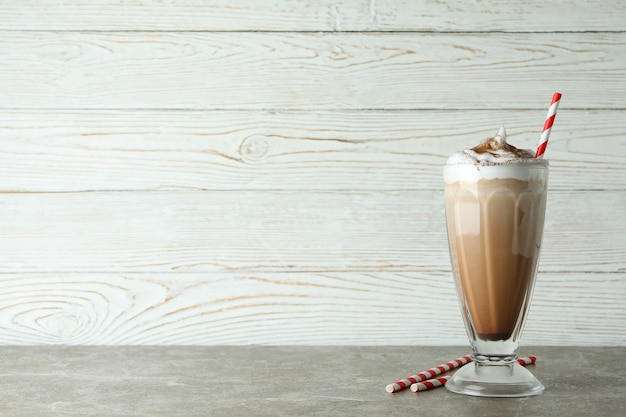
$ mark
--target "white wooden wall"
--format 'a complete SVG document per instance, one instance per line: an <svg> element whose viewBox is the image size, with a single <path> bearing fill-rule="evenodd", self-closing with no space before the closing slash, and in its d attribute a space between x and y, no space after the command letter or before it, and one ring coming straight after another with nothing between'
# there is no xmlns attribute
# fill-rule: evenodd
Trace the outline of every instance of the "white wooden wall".
<svg viewBox="0 0 626 417"><path fill-rule="evenodd" d="M626 2L619 0L488 0L484 1L422 0L127 0L0 0L0 344L466 344L449 265L443 210L441 169L447 155L492 135L503 122L514 145L535 148L553 90L564 93L547 154L552 166L546 230L539 277L523 343L549 345L626 345Z"/></svg>

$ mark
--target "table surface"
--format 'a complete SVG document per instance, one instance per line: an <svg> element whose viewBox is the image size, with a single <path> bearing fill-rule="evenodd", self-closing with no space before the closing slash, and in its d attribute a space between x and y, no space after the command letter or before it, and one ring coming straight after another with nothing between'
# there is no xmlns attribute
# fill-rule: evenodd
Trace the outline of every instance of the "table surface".
<svg viewBox="0 0 626 417"><path fill-rule="evenodd" d="M526 347L519 350L519 355L536 354L538 363L530 368L547 389L541 396L517 399L501 398L474 398L451 393L442 388L416 394L406 390L392 395L385 392L386 384L468 353L463 347L141 347L10 347L0 347L3 360L0 405L0 415L5 416L209 416L406 416L410 415L445 416L623 416L623 401L626 396L626 348Z"/></svg>

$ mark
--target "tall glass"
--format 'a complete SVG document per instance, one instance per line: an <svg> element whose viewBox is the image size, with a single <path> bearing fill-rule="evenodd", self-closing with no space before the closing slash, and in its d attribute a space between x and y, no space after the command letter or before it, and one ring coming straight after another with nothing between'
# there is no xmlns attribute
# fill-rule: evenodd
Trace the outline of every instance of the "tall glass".
<svg viewBox="0 0 626 417"><path fill-rule="evenodd" d="M542 238L545 214L548 174L548 162L544 160L487 166L479 166L471 164L446 165L444 170L446 219L451 259L460 306L472 350L473 363L462 368L445 384L448 391L477 396L516 397L540 394L544 388L531 372L518 364L516 352L532 295Z"/></svg>

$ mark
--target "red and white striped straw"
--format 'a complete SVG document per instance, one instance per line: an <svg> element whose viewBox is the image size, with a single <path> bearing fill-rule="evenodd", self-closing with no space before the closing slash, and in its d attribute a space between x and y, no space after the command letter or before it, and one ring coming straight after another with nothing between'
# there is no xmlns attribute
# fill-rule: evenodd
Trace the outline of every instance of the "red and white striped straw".
<svg viewBox="0 0 626 417"><path fill-rule="evenodd" d="M444 376L438 377L424 381L415 383L410 386L410 390L413 392L419 392L428 390L444 386L451 377L453 375L448 375ZM518 363L523 366L534 364L536 361L536 356L530 354L529 356L517 359Z"/></svg>
<svg viewBox="0 0 626 417"><path fill-rule="evenodd" d="M530 355L525 357L519 358L517 360L520 365L525 366L533 364L535 364L537 360L536 356L532 355Z"/></svg>
<svg viewBox="0 0 626 417"><path fill-rule="evenodd" d="M451 377L453 375L446 375L421 382L412 384L409 389L413 392L419 392L428 390L444 386Z"/></svg>
<svg viewBox="0 0 626 417"><path fill-rule="evenodd" d="M544 125L541 137L537 148L535 158L542 158L545 152L551 131L556 115L557 110L561 99L561 94L556 91L553 95L551 103L548 112Z"/></svg>
<svg viewBox="0 0 626 417"><path fill-rule="evenodd" d="M460 358L455 359L446 363L408 377L390 384L386 386L386 391L389 393L393 393L404 389L413 384L430 379L448 371L458 368L472 361L471 356L467 355Z"/></svg>

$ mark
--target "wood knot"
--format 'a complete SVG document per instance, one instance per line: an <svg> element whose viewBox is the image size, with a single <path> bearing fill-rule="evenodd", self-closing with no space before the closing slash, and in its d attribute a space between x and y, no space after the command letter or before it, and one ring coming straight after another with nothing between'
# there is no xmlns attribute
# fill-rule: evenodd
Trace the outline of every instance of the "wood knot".
<svg viewBox="0 0 626 417"><path fill-rule="evenodd" d="M264 136L258 135L254 135L244 139L239 149L239 153L244 161L253 162L257 162L263 159L267 155L269 148L269 144L267 138Z"/></svg>

